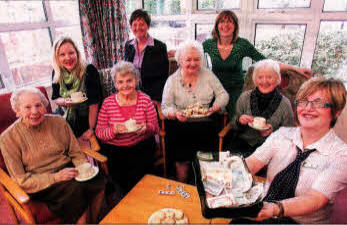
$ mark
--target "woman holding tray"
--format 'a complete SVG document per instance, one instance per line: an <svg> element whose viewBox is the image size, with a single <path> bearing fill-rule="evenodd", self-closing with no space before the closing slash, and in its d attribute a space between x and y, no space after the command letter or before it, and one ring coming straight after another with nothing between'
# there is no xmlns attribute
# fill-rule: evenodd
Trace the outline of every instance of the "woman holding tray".
<svg viewBox="0 0 347 225"><path fill-rule="evenodd" d="M185 115L182 111L194 105L199 108L208 115L211 115L225 107L228 102L229 96L216 76L210 71L200 66L203 53L201 44L195 41L188 41L183 43L178 47L175 57L179 65L179 69L172 75L168 79L164 87L162 102L162 111L165 117L169 119L166 123L166 132L168 147L168 158L175 162L176 172L176 176L179 181L186 181L188 174L190 163L198 150L206 150L217 149L217 126L213 116L196 119L189 118L189 113Z"/></svg>
<svg viewBox="0 0 347 225"><path fill-rule="evenodd" d="M346 89L341 81L317 77L309 80L303 84L296 96L296 118L300 126L296 127L282 127L268 137L264 144L257 149L251 156L245 160L252 174L256 174L262 167L267 166L267 178L265 186L267 193L264 200L264 206L255 220L268 223L270 218L274 223L300 223L313 224L330 222L332 207L337 193L347 185L347 145L335 133L332 129L346 102Z"/></svg>

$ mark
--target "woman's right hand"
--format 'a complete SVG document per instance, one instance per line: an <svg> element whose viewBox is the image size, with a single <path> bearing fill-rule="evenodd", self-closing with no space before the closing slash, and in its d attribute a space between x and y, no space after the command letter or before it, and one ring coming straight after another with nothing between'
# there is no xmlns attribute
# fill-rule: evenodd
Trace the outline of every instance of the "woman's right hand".
<svg viewBox="0 0 347 225"><path fill-rule="evenodd" d="M240 116L239 119L239 123L243 125L247 125L249 123L253 122L254 117L249 115L244 114Z"/></svg>
<svg viewBox="0 0 347 225"><path fill-rule="evenodd" d="M54 174L54 178L55 182L66 181L70 180L74 178L78 175L78 170L74 168L65 168L61 170Z"/></svg>

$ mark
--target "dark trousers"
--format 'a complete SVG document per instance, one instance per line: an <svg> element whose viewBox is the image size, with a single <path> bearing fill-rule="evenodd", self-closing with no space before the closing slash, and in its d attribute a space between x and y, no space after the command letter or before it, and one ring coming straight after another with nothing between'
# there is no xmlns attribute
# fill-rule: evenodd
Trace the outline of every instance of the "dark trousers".
<svg viewBox="0 0 347 225"><path fill-rule="evenodd" d="M153 172L154 158L154 154L156 147L154 137L150 137L133 146L125 147L118 146L106 144L101 144L101 153L107 156L108 160L107 164L109 173L112 179L115 183L119 184L122 189L122 192L125 194L131 190L136 184L145 174Z"/></svg>

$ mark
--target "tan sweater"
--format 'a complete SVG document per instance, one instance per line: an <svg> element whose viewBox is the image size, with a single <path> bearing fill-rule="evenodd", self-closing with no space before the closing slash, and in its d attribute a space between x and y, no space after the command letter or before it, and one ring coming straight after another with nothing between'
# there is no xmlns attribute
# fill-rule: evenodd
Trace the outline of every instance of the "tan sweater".
<svg viewBox="0 0 347 225"><path fill-rule="evenodd" d="M51 115L46 115L45 119L37 128L32 128L27 126L19 119L0 135L0 148L10 175L27 193L34 193L47 188L54 183L54 174L66 164L70 162L77 166L86 161L86 157L81 150L77 141L71 129L65 119L59 116Z"/></svg>

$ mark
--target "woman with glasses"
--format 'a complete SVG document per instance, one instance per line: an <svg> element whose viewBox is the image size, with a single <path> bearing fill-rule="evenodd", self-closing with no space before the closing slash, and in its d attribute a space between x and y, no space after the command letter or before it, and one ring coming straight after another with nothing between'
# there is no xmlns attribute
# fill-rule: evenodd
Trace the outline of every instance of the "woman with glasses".
<svg viewBox="0 0 347 225"><path fill-rule="evenodd" d="M324 223L330 223L332 208L337 193L347 185L347 145L335 133L332 129L346 102L346 90L342 82L331 78L315 77L305 82L297 93L296 100L296 119L299 124L299 127L283 127L269 136L263 145L258 148L245 162L253 175L262 168L267 165L267 178L265 186L266 194L263 207L255 220L270 222L269 219L276 223L305 223L309 224ZM232 221L238 223L244 221Z"/></svg>
<svg viewBox="0 0 347 225"><path fill-rule="evenodd" d="M237 131L228 148L230 151L239 153L245 157L249 156L256 148L260 146L271 133L282 126L293 126L294 120L293 111L289 100L278 91L276 87L280 84L281 80L280 69L279 64L275 61L268 59L257 62L254 66L254 70L252 78L256 89L243 92L237 102L235 115L232 121L232 127ZM255 117L262 117L267 120L265 126L261 128L253 128L248 125L253 122Z"/></svg>
<svg viewBox="0 0 347 225"><path fill-rule="evenodd" d="M258 61L266 58L263 55L257 51L255 47L246 39L238 36L239 32L239 26L238 19L235 13L228 10L220 12L216 19L212 33L212 38L204 41L203 44L204 52L209 55L212 66L212 70L214 73L220 80L230 97L229 102L227 106L227 110L229 114L229 118L232 119L235 109L236 102L240 95L241 94L244 82L244 75L242 69L242 58L249 57L253 59L251 60ZM281 69L291 69L308 78L312 76L312 71L305 68L300 68L290 65L279 63Z"/></svg>

